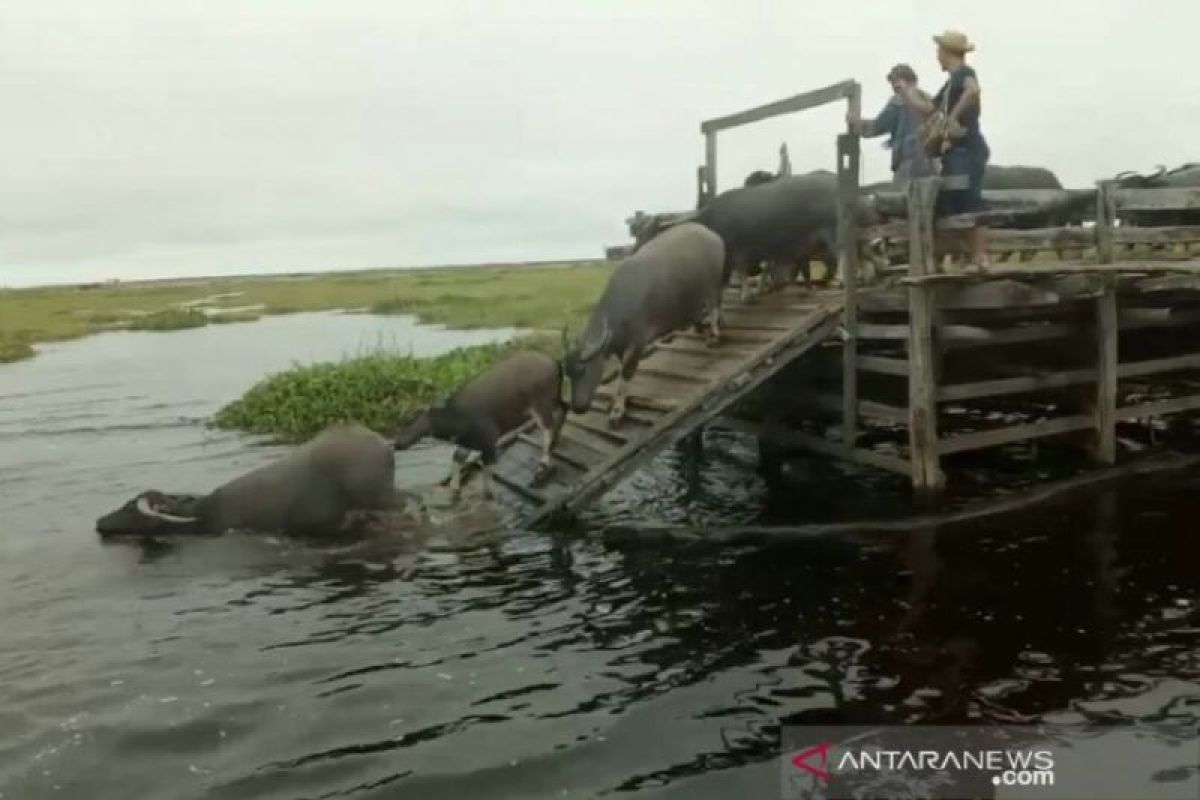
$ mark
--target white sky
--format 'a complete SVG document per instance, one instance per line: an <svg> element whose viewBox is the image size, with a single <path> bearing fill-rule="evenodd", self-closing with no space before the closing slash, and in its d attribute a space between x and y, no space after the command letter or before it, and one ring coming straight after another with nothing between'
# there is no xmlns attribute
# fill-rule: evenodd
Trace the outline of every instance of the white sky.
<svg viewBox="0 0 1200 800"><path fill-rule="evenodd" d="M0 286L75 280L589 257L627 238L623 220L632 210L677 210L694 204L696 167L704 157L699 121L851 77L863 81L868 116L887 99L883 75L896 60L912 63L929 90L941 83L929 35L948 27L963 28L980 46L973 58L985 93L983 126L996 162L1050 165L1067 185L1081 186L1123 170L1200 159L1200 71L1192 54L1200 19L1196 0L917 2L733 2L729 0L228 0L133 2L113 0L0 0ZM794 169L830 168L844 110L833 106L721 135L720 184L729 188L754 168L773 169L779 142L788 141ZM885 177L888 153L867 142L864 180Z"/></svg>

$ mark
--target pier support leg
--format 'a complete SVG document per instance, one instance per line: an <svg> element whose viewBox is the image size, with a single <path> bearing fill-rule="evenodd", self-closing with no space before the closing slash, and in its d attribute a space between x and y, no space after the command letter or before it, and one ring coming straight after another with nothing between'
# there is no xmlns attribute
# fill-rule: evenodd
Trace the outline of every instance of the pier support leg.
<svg viewBox="0 0 1200 800"><path fill-rule="evenodd" d="M857 290L860 267L859 260L859 236L858 213L859 191L859 139L851 133L838 136L837 151L839 203L838 216L838 253L844 289L844 318L842 416L842 444L847 456L855 450L858 434L858 373L857 350L858 329L857 312Z"/></svg>
<svg viewBox="0 0 1200 800"><path fill-rule="evenodd" d="M1093 456L1102 463L1113 464L1116 460L1116 433L1115 429L1117 397L1118 353L1118 337L1119 329L1116 290L1111 278L1106 281L1104 292L1096 301L1097 379L1093 409L1095 420L1094 437L1092 447Z"/></svg>
<svg viewBox="0 0 1200 800"><path fill-rule="evenodd" d="M944 487L944 478L937 449L938 441L937 408L937 371L934 339L935 289L928 284L909 286L909 334L908 349L909 371L909 449L913 485L918 491L936 493ZM935 271L935 260L933 214L940 181L937 177L912 180L908 188L908 206L910 241L910 275L917 276L931 274Z"/></svg>
<svg viewBox="0 0 1200 800"><path fill-rule="evenodd" d="M935 354L933 339L933 289L928 285L910 286L909 393L909 439L913 486L919 490L935 493L944 487L944 475L940 467L940 459L937 451L938 439Z"/></svg>

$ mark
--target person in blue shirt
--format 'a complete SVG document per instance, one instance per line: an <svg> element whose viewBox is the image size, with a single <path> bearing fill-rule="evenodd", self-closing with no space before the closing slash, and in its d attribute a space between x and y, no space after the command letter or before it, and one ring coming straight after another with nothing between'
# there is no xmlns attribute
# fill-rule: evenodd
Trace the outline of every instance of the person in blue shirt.
<svg viewBox="0 0 1200 800"><path fill-rule="evenodd" d="M922 150L919 133L925 115L906 101L905 94L911 90L927 100L927 96L917 87L918 78L911 66L901 63L892 67L886 78L894 93L877 116L873 119L860 119L850 113L846 118L853 128L863 137L889 136L886 145L891 151L891 168L895 183L902 183L913 178L926 177L936 174L936 163Z"/></svg>
<svg viewBox="0 0 1200 800"><path fill-rule="evenodd" d="M957 31L947 31L933 38L938 47L937 58L942 69L948 73L947 81L931 100L910 89L905 90L904 97L909 104L927 117L940 109L947 115L949 138L941 157L943 184L938 199L937 216L982 212L986 207L982 197L982 180L991 153L980 127L981 105L981 90L975 70L966 64L966 54L976 49L965 34ZM967 235L970 263L981 271L989 267L987 251L987 228L978 223Z"/></svg>

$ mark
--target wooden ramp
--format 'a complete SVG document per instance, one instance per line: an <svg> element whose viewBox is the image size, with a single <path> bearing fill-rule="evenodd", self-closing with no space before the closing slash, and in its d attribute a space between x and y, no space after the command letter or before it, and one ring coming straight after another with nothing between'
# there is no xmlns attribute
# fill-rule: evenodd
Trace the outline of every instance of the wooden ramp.
<svg viewBox="0 0 1200 800"><path fill-rule="evenodd" d="M796 286L740 304L734 291L727 292L722 345L707 348L702 335L681 331L655 344L628 388L626 419L614 429L608 426L606 413L613 384L601 387L592 409L584 415L569 414L553 456L554 469L540 481L534 480L541 451L541 434L532 423L505 438L494 472L496 490L520 510L516 518L524 526L535 527L557 517L578 511L663 449L691 433L835 331L842 313L842 290L806 290Z"/></svg>

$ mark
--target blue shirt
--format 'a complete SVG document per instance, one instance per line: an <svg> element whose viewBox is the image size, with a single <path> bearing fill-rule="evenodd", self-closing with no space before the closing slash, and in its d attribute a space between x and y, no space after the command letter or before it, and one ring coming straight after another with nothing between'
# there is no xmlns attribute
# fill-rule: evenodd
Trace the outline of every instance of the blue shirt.
<svg viewBox="0 0 1200 800"><path fill-rule="evenodd" d="M918 157L926 158L921 148L919 135L923 117L921 113L907 104L899 95L893 95L875 119L864 128L863 135L869 137L879 136L885 134L889 136L888 145L891 149L891 170L896 173L901 163Z"/></svg>

